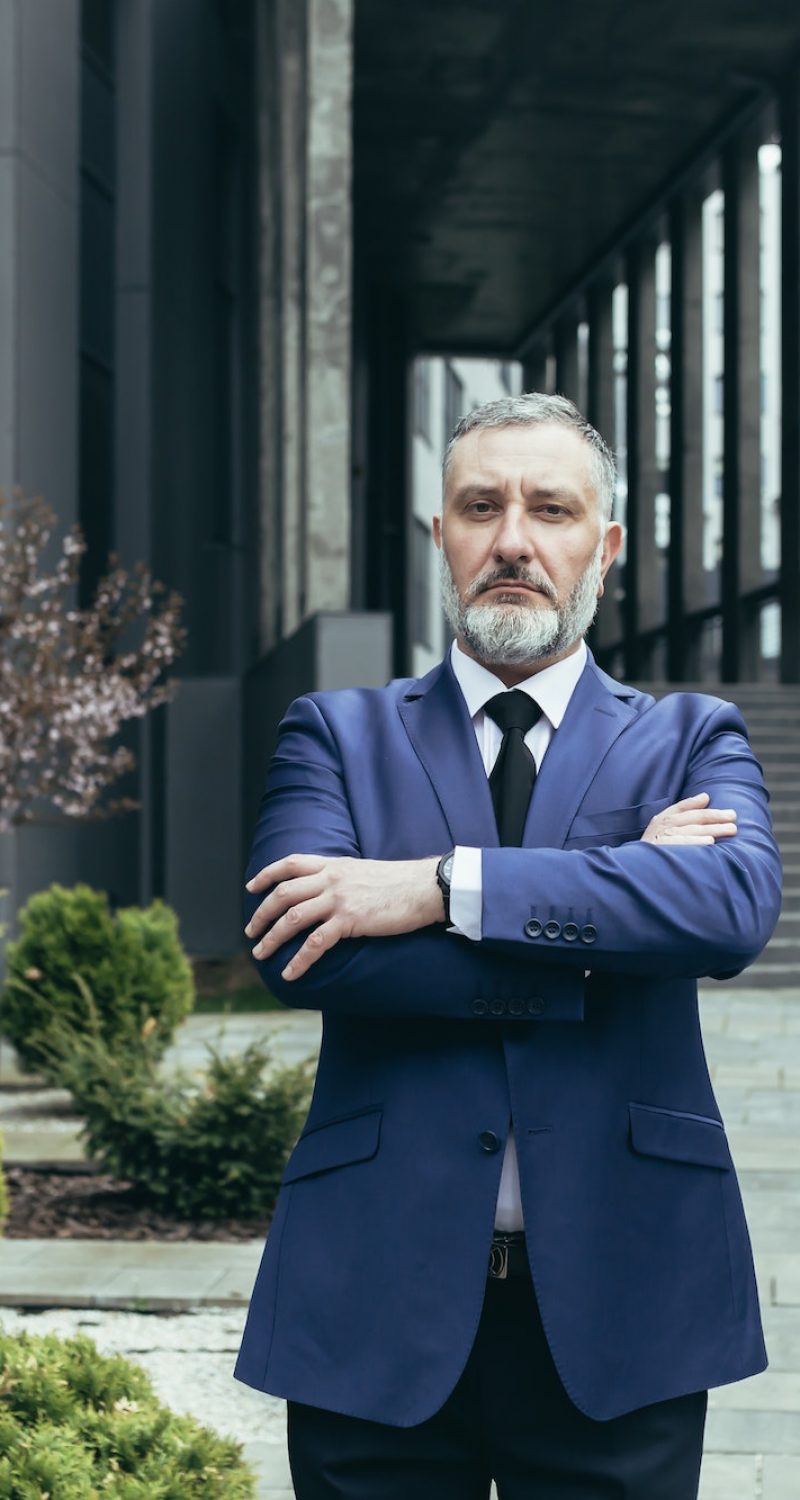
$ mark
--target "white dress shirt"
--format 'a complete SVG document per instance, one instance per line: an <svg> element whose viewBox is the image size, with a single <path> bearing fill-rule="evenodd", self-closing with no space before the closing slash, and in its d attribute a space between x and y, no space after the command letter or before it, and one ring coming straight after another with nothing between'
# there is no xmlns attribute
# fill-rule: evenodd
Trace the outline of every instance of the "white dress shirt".
<svg viewBox="0 0 800 1500"><path fill-rule="evenodd" d="M554 731L559 727L587 659L586 645L582 640L577 650L557 663L534 674L517 685L518 690L528 693L541 707L542 715L523 740L534 758L538 772ZM506 691L505 685L487 668L465 653L453 642L450 655L453 671L466 701L488 778L500 749L503 731L484 711L484 705L499 692ZM457 846L452 871L450 909L452 928L472 940L480 940L482 917L482 873L480 849ZM495 1227L503 1232L524 1228L513 1127L509 1126L495 1215Z"/></svg>

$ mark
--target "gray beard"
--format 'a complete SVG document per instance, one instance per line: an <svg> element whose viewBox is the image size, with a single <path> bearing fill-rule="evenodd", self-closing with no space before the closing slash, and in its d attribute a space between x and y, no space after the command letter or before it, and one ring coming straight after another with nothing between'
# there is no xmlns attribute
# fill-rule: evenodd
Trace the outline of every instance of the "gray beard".
<svg viewBox="0 0 800 1500"><path fill-rule="evenodd" d="M439 554L440 581L443 609L452 631L480 661L490 666L535 664L565 652L583 637L594 619L598 604L598 588L601 578L603 541L602 537L592 559L563 604L559 605L551 583L533 570L512 566L479 575L468 588L466 601L460 599L443 545ZM550 600L550 607L524 603L472 603L473 599L490 584L507 579L527 582L541 590Z"/></svg>

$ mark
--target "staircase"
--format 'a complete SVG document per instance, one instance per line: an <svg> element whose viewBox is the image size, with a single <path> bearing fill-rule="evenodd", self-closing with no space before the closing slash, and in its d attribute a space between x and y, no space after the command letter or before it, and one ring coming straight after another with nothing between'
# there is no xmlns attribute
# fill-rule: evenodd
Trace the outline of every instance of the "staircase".
<svg viewBox="0 0 800 1500"><path fill-rule="evenodd" d="M718 695L736 703L746 722L752 747L763 768L766 783L770 792L773 825L784 863L784 895L782 912L775 934L762 956L731 983L740 988L800 988L800 687L744 683L713 685L707 684L641 684L642 689L659 697L676 690L699 691Z"/></svg>

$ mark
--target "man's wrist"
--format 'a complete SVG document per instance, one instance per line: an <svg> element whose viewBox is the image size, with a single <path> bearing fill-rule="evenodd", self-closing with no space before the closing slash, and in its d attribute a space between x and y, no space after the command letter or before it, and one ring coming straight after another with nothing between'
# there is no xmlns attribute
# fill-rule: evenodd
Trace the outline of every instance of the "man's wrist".
<svg viewBox="0 0 800 1500"><path fill-rule="evenodd" d="M443 919L446 925L450 926L450 899L454 850L450 850L441 856L436 867L436 881L442 896L443 914Z"/></svg>

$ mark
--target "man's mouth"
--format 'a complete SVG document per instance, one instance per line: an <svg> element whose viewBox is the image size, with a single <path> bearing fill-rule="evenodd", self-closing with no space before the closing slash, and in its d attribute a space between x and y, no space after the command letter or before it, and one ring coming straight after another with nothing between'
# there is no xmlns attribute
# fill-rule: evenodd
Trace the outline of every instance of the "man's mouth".
<svg viewBox="0 0 800 1500"><path fill-rule="evenodd" d="M504 581L487 587L484 592L502 591L503 592L524 592L540 594L542 591L529 584L518 582L520 581Z"/></svg>

